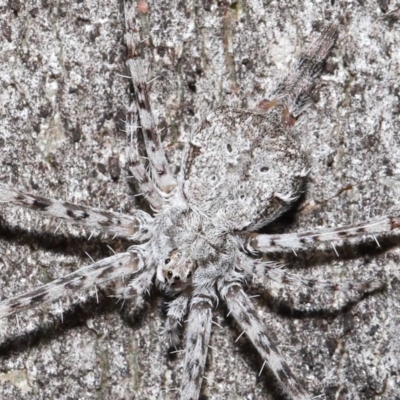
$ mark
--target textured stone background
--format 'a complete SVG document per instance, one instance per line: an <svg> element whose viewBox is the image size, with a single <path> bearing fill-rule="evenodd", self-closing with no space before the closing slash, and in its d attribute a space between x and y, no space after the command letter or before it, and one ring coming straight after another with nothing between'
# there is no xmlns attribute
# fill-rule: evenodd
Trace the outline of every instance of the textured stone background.
<svg viewBox="0 0 400 400"><path fill-rule="evenodd" d="M299 144L309 152L312 168L308 192L297 211L275 225L274 230L287 232L356 222L400 210L400 142L399 138L400 10L393 0L307 1L240 0L235 2L206 0L150 2L150 12L141 16L142 37L147 39L151 76L159 77L151 85L151 99L159 126L164 127L165 143L176 168L185 135L206 110L223 103L251 106L283 76L311 37L330 21L341 20L340 37L314 94L315 103L299 124ZM0 5L0 180L34 193L128 213L136 206L126 183L123 123L124 106L128 101L128 82L118 74L124 74L124 54L122 1L37 1L1 0ZM364 280L374 277L386 283L388 289L357 302L357 296L331 296L274 287L255 301L268 331L279 344L299 378L311 395L324 399L400 399L399 355L400 347L399 237L380 240L380 250L372 237L359 246L338 247L339 259L332 249L283 258L300 275L342 280ZM133 323L125 320L116 301L99 292L99 305L93 293L91 297L81 296L83 307L64 301L62 321L58 304L0 321L0 399L175 399L180 380L182 354L170 357L162 337L163 301L151 296L142 315ZM130 244L97 234L88 241L88 231L62 224L54 235L59 221L38 219L34 213L3 206L1 210L0 243L0 295L7 298L89 263L86 251L96 260L111 254L108 245L119 251ZM211 399L279 399L279 391L268 376L257 377L262 363L243 336L235 345L234 340L240 334L221 303L214 316L222 328L214 329L208 362L203 395ZM117 157L122 169L118 180L110 178L109 157Z"/></svg>

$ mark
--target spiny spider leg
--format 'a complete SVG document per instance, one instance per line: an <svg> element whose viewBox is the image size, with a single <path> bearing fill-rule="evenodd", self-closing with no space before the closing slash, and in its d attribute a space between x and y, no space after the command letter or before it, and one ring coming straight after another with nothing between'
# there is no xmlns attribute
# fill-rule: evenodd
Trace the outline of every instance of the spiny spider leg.
<svg viewBox="0 0 400 400"><path fill-rule="evenodd" d="M271 94L268 99L264 99L258 104L257 109L263 111L267 111L278 104L284 104L283 117L283 121L289 127L293 126L296 120L299 116L307 107L310 104L309 95L314 85L315 79L320 75L323 64L336 40L338 32L338 24L334 23L327 27L317 40L313 42L300 58L296 66L291 69L291 73L283 80Z"/></svg>
<svg viewBox="0 0 400 400"><path fill-rule="evenodd" d="M265 328L249 298L244 292L240 284L236 282L231 283L224 281L219 281L219 291L222 297L226 302L230 313L234 318L253 344L269 368L274 374L284 390L292 400L310 400L310 398L301 386L297 383L294 375L289 366L285 361L281 353L275 344L266 335Z"/></svg>
<svg viewBox="0 0 400 400"><path fill-rule="evenodd" d="M134 240L143 240L148 238L148 227L152 219L150 215L143 211L137 210L132 213L134 215L128 215L89 207L42 197L18 191L4 184L0 184L0 203L7 203L24 207L53 217L65 219L75 224L105 232L113 235L117 235Z"/></svg>
<svg viewBox="0 0 400 400"><path fill-rule="evenodd" d="M117 289L115 297L124 301L127 300L129 301L129 314L132 315L143 307L144 303L144 296L150 293L150 289L152 285L155 274L154 267L150 264L146 264L142 270L135 276L131 279L128 285L124 285ZM139 248L135 246L136 250Z"/></svg>
<svg viewBox="0 0 400 400"><path fill-rule="evenodd" d="M351 238L359 237L363 235L384 235L400 227L400 216L386 216L380 218L354 225L350 225L336 228L332 228L328 230L273 235L267 234L250 233L244 235L244 247L251 252L260 252L267 253L281 251L289 251L293 249L305 249L313 244L317 244L321 242L327 242L338 241Z"/></svg>
<svg viewBox="0 0 400 400"><path fill-rule="evenodd" d="M179 336L179 328L187 312L190 296L184 292L168 304L167 317L165 324L165 334L169 341L169 346L174 346L178 345L180 341Z"/></svg>
<svg viewBox="0 0 400 400"><path fill-rule="evenodd" d="M144 139L146 150L154 180L163 194L168 195L178 185L170 170L161 142L159 134L156 130L156 126L150 105L147 83L147 70L146 65L140 54L140 39L135 22L135 8L133 4L125 3L125 13L126 33L125 37L128 52L126 64L130 72L137 100L141 127Z"/></svg>
<svg viewBox="0 0 400 400"><path fill-rule="evenodd" d="M213 299L216 297L213 289L202 289L197 292L192 299L190 305L189 316L186 337L185 355L183 373L180 393L181 395L180 400L189 400L198 399L201 388L211 332Z"/></svg>
<svg viewBox="0 0 400 400"><path fill-rule="evenodd" d="M31 291L15 297L0 302L0 318L6 317L33 307L39 306L45 303L52 302L77 292L87 290L108 281L131 274L143 268L143 262L141 256L133 251L130 251L112 256L80 269L37 288Z"/></svg>
<svg viewBox="0 0 400 400"><path fill-rule="evenodd" d="M127 138L129 145L127 148L128 167L131 174L138 186L139 191L154 210L160 210L164 201L157 191L152 180L146 170L145 166L139 153L137 132L139 126L137 118L137 110L134 102L132 102L127 110L126 121L125 125Z"/></svg>
<svg viewBox="0 0 400 400"><path fill-rule="evenodd" d="M263 286L268 286L271 280L282 285L287 285L293 287L313 289L321 291L340 291L344 292L353 291L370 292L382 288L383 284L381 281L375 280L364 282L345 282L345 283L328 280L323 280L308 278L302 276L288 271L281 267L283 265L273 262L264 262L255 260L251 260L250 265L244 267L245 270L252 278L261 282Z"/></svg>

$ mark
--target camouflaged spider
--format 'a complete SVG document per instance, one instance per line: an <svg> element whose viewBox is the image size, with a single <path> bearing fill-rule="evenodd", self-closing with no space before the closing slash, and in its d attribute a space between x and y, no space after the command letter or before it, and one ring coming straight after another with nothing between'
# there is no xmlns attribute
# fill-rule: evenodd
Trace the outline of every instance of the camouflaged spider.
<svg viewBox="0 0 400 400"><path fill-rule="evenodd" d="M242 289L244 279L258 279L265 283L270 280L295 286L310 286L323 290L372 290L380 286L378 282L360 283L341 283L307 280L284 270L277 264L260 261L255 255L280 250L302 249L316 242L339 240L360 235L385 233L399 227L399 217L384 217L371 222L323 231L275 235L259 234L258 230L289 209L302 193L308 172L307 157L298 151L294 134L297 119L308 105L308 96L337 35L337 24L330 25L302 56L296 67L268 98L261 100L256 108L248 111L223 107L217 108L206 118L187 143L180 175L175 177L171 172L159 138L149 104L146 72L139 50L139 39L132 8L126 8L126 40L129 66L137 100L128 108L126 130L131 140L129 155L130 170L141 192L154 211L154 215L138 210L129 215L95 209L27 194L5 185L0 185L0 202L29 208L38 212L139 242L126 251L92 264L29 292L0 302L0 317L4 317L47 302L53 302L74 292L81 291L114 279L133 275L132 280L115 294L121 299L142 298L153 283L173 298L168 309L166 332L171 345L179 343L178 327L188 312L184 368L180 394L182 399L197 399L200 392L212 322L212 310L219 298L225 301L230 312L257 350L288 396L296 400L309 398L296 379L277 346L269 338L249 298ZM136 133L139 127L143 135L149 170L140 156Z"/></svg>

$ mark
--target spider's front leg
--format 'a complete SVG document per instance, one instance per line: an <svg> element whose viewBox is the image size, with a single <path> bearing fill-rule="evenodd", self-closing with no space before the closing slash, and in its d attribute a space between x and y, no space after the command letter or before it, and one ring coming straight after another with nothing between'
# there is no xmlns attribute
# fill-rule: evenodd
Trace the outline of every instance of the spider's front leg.
<svg viewBox="0 0 400 400"><path fill-rule="evenodd" d="M134 102L132 102L127 111L125 127L127 138L129 145L127 148L127 155L131 176L136 182L138 186L139 192L146 200L154 210L160 210L163 204L163 200L150 177L140 156L139 151L137 132L139 125L137 119L137 111Z"/></svg>
<svg viewBox="0 0 400 400"><path fill-rule="evenodd" d="M266 112L279 104L283 106L282 115L282 122L287 128L291 128L295 123L297 119L310 104L310 94L314 86L314 82L321 72L323 64L336 40L338 32L338 23L333 23L324 30L318 39L313 42L301 57L299 61L288 76L282 81L270 95L268 99L261 100L257 107L257 111Z"/></svg>
<svg viewBox="0 0 400 400"><path fill-rule="evenodd" d="M135 9L133 4L126 4L125 9L126 36L126 41L128 53L128 58L126 63L131 75L137 102L141 128L143 134L146 151L148 157L153 179L163 195L167 195L172 192L177 185L176 179L171 172L161 142L159 132L157 132L155 123L150 104L147 83L147 66L141 56L140 47L140 38L135 23Z"/></svg>

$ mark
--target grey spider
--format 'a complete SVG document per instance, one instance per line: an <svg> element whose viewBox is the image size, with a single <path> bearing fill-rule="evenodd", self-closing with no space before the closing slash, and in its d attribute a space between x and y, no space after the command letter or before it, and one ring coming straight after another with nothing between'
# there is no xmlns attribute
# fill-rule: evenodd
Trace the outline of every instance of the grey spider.
<svg viewBox="0 0 400 400"><path fill-rule="evenodd" d="M171 172L157 133L148 98L145 67L139 51L139 40L132 9L126 8L126 40L128 51L127 65L130 71L137 99L128 109L126 131L132 142L129 154L130 170L140 190L154 211L154 216L139 210L129 215L89 208L24 193L5 185L0 185L0 201L20 206L138 242L126 251L90 265L29 292L0 303L0 319L21 311L124 276L133 276L129 283L115 293L120 299L142 298L153 283L173 298L168 309L166 332L172 345L179 343L178 328L188 312L184 368L181 389L181 399L197 399L200 393L212 323L212 310L219 298L226 302L229 312L249 338L288 396L296 400L309 399L275 344L270 340L250 300L241 287L243 282L254 278L330 290L373 290L379 283L339 284L326 281L306 280L282 269L279 265L258 260L257 254L287 249L302 249L315 242L338 240L361 235L384 233L399 227L399 218L384 217L371 222L319 232L273 235L256 233L260 228L270 223L291 207L303 192L309 169L306 156L296 147L295 130L296 120L309 104L308 96L337 35L337 24L330 25L302 56L296 67L268 98L261 100L254 110L246 110L218 107L206 118L187 143L180 173L176 178ZM150 174L142 160L136 134L139 126L143 136Z"/></svg>

